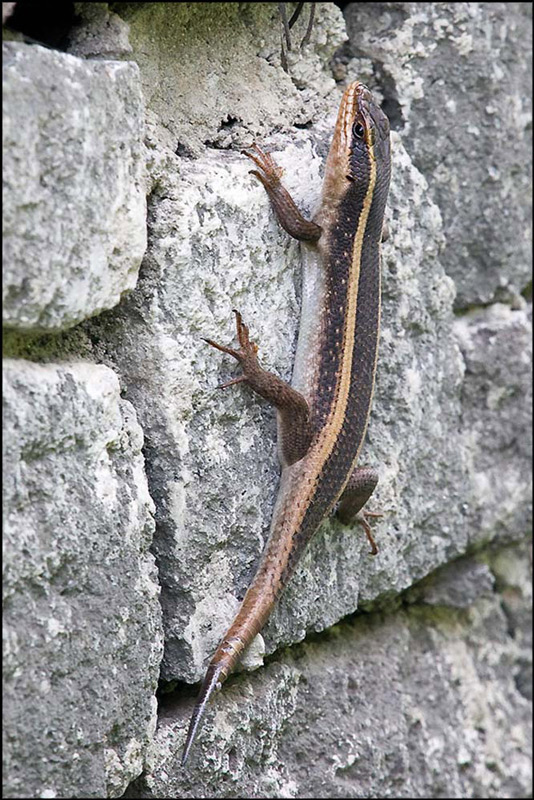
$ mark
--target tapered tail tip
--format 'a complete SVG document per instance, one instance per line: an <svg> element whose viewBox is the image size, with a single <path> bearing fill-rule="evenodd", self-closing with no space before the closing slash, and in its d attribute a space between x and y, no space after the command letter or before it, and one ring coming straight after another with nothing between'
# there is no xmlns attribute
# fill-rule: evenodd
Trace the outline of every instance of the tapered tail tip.
<svg viewBox="0 0 534 800"><path fill-rule="evenodd" d="M192 738L190 742L189 740L184 747L184 748L181 759L181 767L184 768L188 760L190 751L193 742Z"/></svg>
<svg viewBox="0 0 534 800"><path fill-rule="evenodd" d="M206 697L204 701L197 704L193 712L188 731L181 759L181 766L184 767L188 760L190 752L196 736L206 703L208 698Z"/></svg>
<svg viewBox="0 0 534 800"><path fill-rule="evenodd" d="M221 687L220 678L222 670L221 666L212 664L208 670L200 691L200 693L191 718L182 755L181 762L182 767L186 766L190 751L194 742L207 704L214 691Z"/></svg>

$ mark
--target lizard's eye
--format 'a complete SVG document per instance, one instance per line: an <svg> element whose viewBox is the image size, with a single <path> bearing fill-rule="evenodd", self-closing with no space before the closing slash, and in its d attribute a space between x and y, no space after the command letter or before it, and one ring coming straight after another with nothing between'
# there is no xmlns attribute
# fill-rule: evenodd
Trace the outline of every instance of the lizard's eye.
<svg viewBox="0 0 534 800"><path fill-rule="evenodd" d="M364 134L365 132L363 127L359 122L355 122L352 129L353 133L356 137L357 138L362 139L364 138Z"/></svg>

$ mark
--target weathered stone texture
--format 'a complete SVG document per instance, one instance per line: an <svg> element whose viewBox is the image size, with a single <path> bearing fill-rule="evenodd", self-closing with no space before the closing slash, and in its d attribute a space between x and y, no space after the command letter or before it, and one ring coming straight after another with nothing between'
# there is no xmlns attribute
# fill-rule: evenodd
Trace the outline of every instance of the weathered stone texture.
<svg viewBox="0 0 534 800"><path fill-rule="evenodd" d="M26 520L16 530L43 529L47 545L10 539L8 614L28 620L28 640L8 651L8 682L27 709L36 695L49 726L10 714L7 741L21 764L11 796L21 796L22 784L61 794L84 783L84 791L117 795L144 768L144 775L126 791L129 797L369 797L521 797L529 794L530 613L525 538L531 527L531 316L525 288L531 270L524 227L528 218L529 122L527 4L447 3L360 3L346 6L352 43L337 50L346 36L340 9L318 2L310 46L287 53L289 74L281 68L278 4L77 3L71 51L94 62L11 44L7 66L11 87L42 68L46 87L57 76L57 120L81 107L71 77L96 92L98 138L82 114L82 138L74 121L58 152L55 139L37 138L45 155L30 158L15 193L29 191L42 163L48 163L50 208L61 210L84 242L114 241L126 270L108 292L114 255L105 264L105 303L91 279L87 251L75 260L60 214L48 224L63 249L43 247L52 275L24 285L29 301L9 300L42 330L60 328L113 306L63 335L28 338L23 330L9 335L9 352L44 361L93 360L111 366L10 363L17 396L36 398L32 417L11 397L5 425L13 443L24 433L19 469L8 485L8 513ZM380 552L372 559L362 532L329 520L312 542L272 618L247 655L248 665L265 668L232 677L213 703L187 772L178 763L195 689L167 681L197 681L253 576L268 530L278 482L274 412L242 385L221 393L215 387L239 373L233 360L207 347L202 336L227 344L234 338L233 307L241 310L265 366L290 379L300 311L300 246L281 231L241 149L256 139L285 169L284 181L306 214L313 214L341 90L357 77L382 98L393 123L393 177L387 213L389 237L383 246L383 315L377 385L363 461L378 468L381 480L371 507L385 513L374 529ZM137 426L131 420L132 405L143 431L148 486L155 505L156 530L152 547L159 570L165 639L160 727L153 737L153 686L161 650L147 547L151 537ZM147 222L132 212L124 226L109 221L109 203L129 185L142 192L141 150L146 158L149 242L137 285L114 307L120 293L134 284ZM87 171L79 156L87 132L88 142L126 143L127 155L109 165L109 183ZM35 263L32 239L7 216L26 263ZM58 164L82 184L74 201L55 171ZM100 95L112 83L122 99L107 131L101 130L118 101ZM69 602L68 641L54 622ZM307 8L291 33L296 44L305 35ZM54 758L33 760L50 734ZM141 137L139 82L145 101L144 150ZM34 224L32 203L22 207L21 225ZM19 665L33 645L37 667ZM335 625L358 609L373 612ZM112 127L124 117L126 141ZM19 152L11 128L9 153ZM101 61L115 55L134 63Z"/></svg>
<svg viewBox="0 0 534 800"><path fill-rule="evenodd" d="M532 197L532 3L449 3L386 2L380 3L350 3L345 10L350 43L347 71L358 70L361 58L372 59L394 128L403 134L403 141L414 164L428 180L430 197L439 206L444 222L445 244L440 260L447 273L454 278L457 290L456 306L461 308L502 299L509 301L522 291L531 279Z"/></svg>
<svg viewBox="0 0 534 800"><path fill-rule="evenodd" d="M253 131L262 138L276 129L284 129L296 123L304 125L317 118L330 104L324 101L335 85L327 65L336 48L345 40L345 28L341 12L331 3L319 3L311 41L303 59L298 49L287 56L292 64L291 76L280 68L281 26L278 6L274 3L135 3L115 4L114 10L129 27L130 57L138 63L150 123L159 142L186 157L201 156L206 147L225 148L233 145L238 137ZM96 14L87 2L80 7L82 22L74 32L72 52L87 52L87 30L94 31ZM291 33L295 44L300 42L306 30L309 15L306 9ZM94 43L91 55L99 55L99 45L106 53L110 47L107 34L108 24L101 23L102 34Z"/></svg>
<svg viewBox="0 0 534 800"><path fill-rule="evenodd" d="M125 796L133 798L184 797L275 797L279 798L334 797L522 797L530 794L530 703L518 683L527 649L509 623L505 597L513 594L517 616L531 609L531 584L525 547L503 549L497 557L501 565L467 560L452 565L415 588L406 608L386 614L360 615L303 644L284 651L261 671L236 677L218 697L216 708L211 710L197 750L187 771L176 768L190 706L164 701L146 775L131 786ZM462 604L457 603L458 569L469 581L469 595Z"/></svg>
<svg viewBox="0 0 534 800"><path fill-rule="evenodd" d="M117 304L122 293L134 286L146 244L146 209L142 142L143 112L137 65L117 62L86 62L63 53L11 41L3 45L3 318L5 327L28 331L50 331L64 329Z"/></svg>
<svg viewBox="0 0 534 800"><path fill-rule="evenodd" d="M3 598L4 606L4 797L117 797L142 769L144 751L154 731L156 719L155 691L161 654L159 590L153 556L148 552L153 532L153 503L148 493L141 452L142 434L130 404L120 399L117 377L106 367L86 364L40 365L18 360L5 360L3 406L4 529Z"/></svg>
<svg viewBox="0 0 534 800"><path fill-rule="evenodd" d="M166 651L162 670L165 679L199 680L206 659L216 645L251 578L265 540L278 480L274 417L270 409L241 387L218 395L214 388L236 370L230 360L219 357L201 341L201 335L228 342L235 333L230 309L239 308L259 344L263 363L289 379L299 311L298 245L290 242L272 219L262 188L253 183L244 157L216 153L181 166L180 175L169 174L152 199L150 214L152 241L138 289L116 313L89 325L99 354L119 372L127 396L136 408L146 435L149 479L158 510L158 535L154 546L160 572L166 623ZM382 485L376 504L387 512L376 531L382 551L376 559L367 558L368 546L359 529L349 530L334 522L314 541L264 633L268 653L279 644L302 640L307 630L322 630L357 608L359 600L369 601L384 593L400 590L462 550L468 540L458 487L465 481L462 447L449 432L458 416L462 366L459 350L449 334L453 289L436 260L442 232L439 212L426 198L426 182L412 167L399 140L395 138L394 175L390 216L390 239L384 247L384 318L381 357L390 369L380 369L374 414L364 458L381 468ZM322 160L316 153L328 145L335 106L319 138L303 132L272 151L286 171L295 197L311 206L318 195ZM413 506L403 505L403 486L412 480L405 462L419 470L416 487L409 488ZM438 447L447 475L424 469ZM419 529L423 519L434 547L421 547ZM431 411L438 403L443 412L439 430ZM410 222L406 208L419 209ZM440 518L444 512L449 517L446 530Z"/></svg>
<svg viewBox="0 0 534 800"><path fill-rule="evenodd" d="M462 393L462 434L467 456L473 491L472 523L482 539L491 538L497 533L501 541L517 538L518 532L530 532L532 523L532 329L531 306L516 309L497 303L488 308L475 310L454 320L454 333L462 352L466 370Z"/></svg>

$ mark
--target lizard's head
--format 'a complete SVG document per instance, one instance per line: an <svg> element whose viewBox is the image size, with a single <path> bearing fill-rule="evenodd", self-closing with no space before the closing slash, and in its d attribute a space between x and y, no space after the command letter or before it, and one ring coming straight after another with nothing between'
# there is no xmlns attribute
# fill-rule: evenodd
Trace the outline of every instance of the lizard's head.
<svg viewBox="0 0 534 800"><path fill-rule="evenodd" d="M347 87L341 101L333 137L326 164L323 196L332 207L336 207L352 184L359 190L365 190L372 172L383 170L389 171L390 153L390 128L388 119L367 87L363 83L355 82Z"/></svg>
<svg viewBox="0 0 534 800"><path fill-rule="evenodd" d="M349 167L347 178L357 180L359 176L362 162L369 160L380 163L390 160L390 129L389 120L375 100L367 87L360 83L353 83L346 91L341 104L337 125L342 127L342 138L348 155Z"/></svg>

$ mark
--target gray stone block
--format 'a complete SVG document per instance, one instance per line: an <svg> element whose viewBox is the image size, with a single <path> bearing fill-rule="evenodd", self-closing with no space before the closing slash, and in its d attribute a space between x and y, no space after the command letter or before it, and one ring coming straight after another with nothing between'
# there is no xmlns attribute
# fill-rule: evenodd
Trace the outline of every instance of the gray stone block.
<svg viewBox="0 0 534 800"><path fill-rule="evenodd" d="M142 104L137 66L133 63L84 61L67 54L11 41L3 46L3 319L6 327L24 331L55 331L67 328L118 303L123 292L134 287L146 244L146 205L145 201Z"/></svg>
<svg viewBox="0 0 534 800"><path fill-rule="evenodd" d="M148 551L153 535L153 503L148 493L141 450L142 434L130 404L120 399L118 379L107 367L80 363L39 365L19 360L4 361L4 551L3 576L4 628L4 749L4 797L118 797L129 782L141 772L147 745L154 732L156 717L155 693L162 645L158 582L153 557Z"/></svg>
<svg viewBox="0 0 534 800"><path fill-rule="evenodd" d="M531 663L531 656L510 626L501 601L513 591L518 611L531 615L531 585L523 548L506 548L506 580L500 581L500 593L487 593L486 589L466 608L437 608L416 604L389 614L359 615L302 644L281 652L260 672L235 677L217 698L186 770L178 766L191 704L162 699L160 722L151 751L146 774L129 788L124 797L139 798L180 797L360 798L365 797L450 797L521 798L531 793L531 705L518 680L525 659ZM461 566L463 572L477 571L482 565L469 561ZM439 573L434 576L436 589L441 579ZM489 570L493 570L492 557L488 556Z"/></svg>
<svg viewBox="0 0 534 800"><path fill-rule="evenodd" d="M454 333L462 352L465 364L465 375L462 396L463 439L473 492L471 526L478 533L469 538L490 539L497 533L501 541L516 539L520 532L527 536L532 527L532 324L531 307L524 302L520 308L511 308L503 304L495 304L486 309L477 309L454 320Z"/></svg>
<svg viewBox="0 0 534 800"><path fill-rule="evenodd" d="M472 559L462 558L450 563L419 583L414 588L407 591L406 596L408 602L414 602L436 606L463 609L468 607L479 597L491 597L495 589L494 577L486 564L478 562Z"/></svg>
<svg viewBox="0 0 534 800"><path fill-rule="evenodd" d="M365 80L384 101L393 123L394 174L387 212L390 235L383 248L383 320L376 394L363 461L378 468L381 482L371 508L385 512L374 531L381 552L371 559L362 533L330 520L316 536L266 629L247 655L248 668L260 665L264 651L271 655L263 669L231 677L211 706L188 772L180 771L179 760L195 690L182 685L162 699L157 733L148 710L161 640L151 613L124 636L125 664L140 650L129 684L114 693L108 672L94 704L98 722L67 703L67 725L81 717L100 737L79 772L63 724L64 694L55 694L49 746L31 776L44 792L64 791L53 779L63 769L72 785L115 797L144 766L145 776L127 789L128 797L203 796L526 796L530 789L529 725L531 672L527 553L508 545L525 537L531 523L530 314L520 292L529 276L524 236L528 171L528 115L525 67L529 31L521 25L529 5L384 3L350 5L352 46L334 64L337 78ZM112 367L143 428L147 475L158 525L152 548L158 562L166 637L163 679L197 681L254 573L269 524L278 480L274 412L240 385L220 394L214 387L238 373L233 360L210 350L201 336L228 343L235 336L231 308L241 309L266 367L290 378L300 309L300 248L277 226L263 190L248 174L251 165L238 151L256 138L286 170L284 180L305 212L313 212L339 99L328 61L345 36L340 10L319 2L311 45L288 53L289 74L280 69L280 24L276 4L114 4L79 4L70 41L73 52L99 59L115 54L137 61L145 99L150 241L138 286L116 307L58 337L29 338L12 332L10 351L41 359L93 358ZM91 501L73 491L69 515L89 506L93 525L123 531L100 512L98 476ZM15 723L9 745L23 762L42 731ZM90 587L109 572L84 551L79 568ZM118 591L130 591L130 550L117 556ZM55 675L47 641L36 640L44 673ZM87 643L76 631L71 660L86 658ZM95 438L114 427L95 411ZM334 624L358 608L384 612ZM55 410L42 427L63 433ZM299 42L307 23L306 9L292 34ZM399 594L440 565L448 565L403 595ZM52 567L64 543L51 538ZM108 752L116 722L120 727L114 755ZM78 481L78 463L60 471ZM478 551L477 561L460 557L469 548ZM20 486L36 486L24 473ZM84 473L100 475L91 461ZM504 302L474 310L471 305Z"/></svg>
<svg viewBox="0 0 534 800"><path fill-rule="evenodd" d="M291 63L291 76L281 69L281 21L277 3L251 3L244 6L233 3L124 3L114 9L128 26L132 60L138 62L149 121L149 141L167 144L169 150L187 158L202 156L206 146L219 149L229 148L237 138L252 133L263 137L273 130L297 124L304 125L322 116L326 99L336 86L327 65L338 46L344 41L346 34L342 14L332 3L320 3L317 9L311 43L302 59L298 46L306 30L309 12L306 8L291 33L296 47L288 56ZM95 30L95 16L90 3L83 3L80 26L74 31L73 51L87 52L85 41ZM110 48L107 22L93 43L92 54L99 55L99 46L105 54Z"/></svg>
<svg viewBox="0 0 534 800"><path fill-rule="evenodd" d="M532 5L528 3L452 3L385 2L381 3L350 3L345 10L351 51L356 57L346 69L357 69L362 56L374 62L394 129L399 131L414 164L428 180L430 197L438 206L443 217L445 244L440 260L448 275L454 279L457 290L456 306L461 308L515 297L531 281L532 197Z"/></svg>
<svg viewBox="0 0 534 800"><path fill-rule="evenodd" d="M248 176L249 164L243 156L216 152L182 165L178 176L167 167L151 206L152 243L137 291L114 313L87 326L99 356L119 372L126 395L136 408L144 430L151 492L158 509L158 533L154 546L160 572L166 629L166 648L162 671L164 679L199 680L206 661L231 619L251 579L264 544L278 481L274 413L242 386L220 394L214 387L235 373L234 364L208 348L201 336L231 342L235 332L230 309L239 308L250 327L264 364L286 378L290 377L300 304L299 248L276 224L261 186ZM468 484L461 441L449 433L457 424L463 367L459 350L451 336L453 288L436 259L442 239L440 214L427 196L425 180L413 167L398 137L394 137L394 175L389 210L390 238L384 246L384 315L376 397L363 460L380 468L381 482L375 505L386 513L375 529L381 553L374 559L367 557L368 546L358 526L350 530L333 521L317 536L264 632L265 651L302 639L309 630L323 630L364 603L401 590L465 548L468 534L459 486ZM286 172L287 183L300 204L310 210L319 197L323 162L338 104L337 96L319 133L302 132L266 143ZM442 410L439 421L431 410L437 406ZM264 645L259 639L254 664Z"/></svg>

